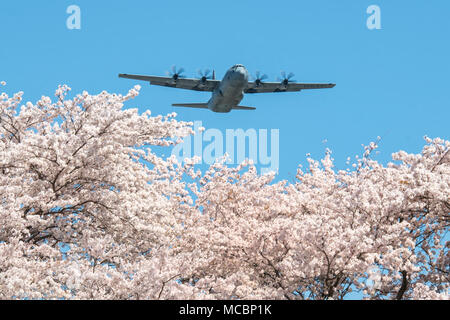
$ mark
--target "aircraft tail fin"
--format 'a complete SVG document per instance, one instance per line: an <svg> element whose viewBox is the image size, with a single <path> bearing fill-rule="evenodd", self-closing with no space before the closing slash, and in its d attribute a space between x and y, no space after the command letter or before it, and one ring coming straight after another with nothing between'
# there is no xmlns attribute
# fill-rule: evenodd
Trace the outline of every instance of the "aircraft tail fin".
<svg viewBox="0 0 450 320"><path fill-rule="evenodd" d="M199 108L203 108L206 109L208 108L208 104L206 103L182 103L180 104L172 104L172 106L179 107Z"/></svg>
<svg viewBox="0 0 450 320"><path fill-rule="evenodd" d="M172 104L172 106L176 107L180 107L197 108L208 109L208 103L181 103L177 104ZM255 107L241 106L235 106L231 108L234 110L253 110L257 109Z"/></svg>
<svg viewBox="0 0 450 320"><path fill-rule="evenodd" d="M231 109L236 110L253 110L257 109L255 107L241 106L236 106Z"/></svg>

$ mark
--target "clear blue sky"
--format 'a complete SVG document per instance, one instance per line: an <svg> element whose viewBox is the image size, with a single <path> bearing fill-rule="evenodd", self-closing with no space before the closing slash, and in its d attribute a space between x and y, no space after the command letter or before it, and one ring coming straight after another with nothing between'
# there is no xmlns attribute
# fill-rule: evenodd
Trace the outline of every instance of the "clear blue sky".
<svg viewBox="0 0 450 320"><path fill-rule="evenodd" d="M343 168L347 157L361 152L361 144L367 144L378 136L383 138L378 159L386 163L392 152L402 149L411 152L419 152L425 135L449 139L450 99L450 40L450 1L365 0L271 1L116 1L58 0L32 1L0 1L0 80L7 80L6 92L25 91L25 100L35 101L43 94L52 96L57 85L67 83L75 94L85 90L93 94L103 90L124 93L138 81L118 79L117 73L162 74L174 64L184 67L191 76L200 68L214 68L219 79L232 64L242 63L253 73L260 69L274 80L281 70L294 71L296 80L307 82L333 82L338 85L332 90L306 91L299 93L246 95L242 104L258 107L254 112L232 112L228 114L215 114L206 110L176 109L180 120L201 120L206 128L218 128L224 132L228 128L280 129L280 179L292 178L299 163L305 164L305 153L317 158L322 156L326 147L332 149L338 167ZM172 112L171 102L207 102L210 94L152 86L140 82L143 87L138 98L129 103L127 107L139 106L141 111L150 108L155 115ZM368 30L366 26L366 8L372 4L380 5L382 30ZM73 3L81 8L81 30L66 29L66 8Z"/></svg>

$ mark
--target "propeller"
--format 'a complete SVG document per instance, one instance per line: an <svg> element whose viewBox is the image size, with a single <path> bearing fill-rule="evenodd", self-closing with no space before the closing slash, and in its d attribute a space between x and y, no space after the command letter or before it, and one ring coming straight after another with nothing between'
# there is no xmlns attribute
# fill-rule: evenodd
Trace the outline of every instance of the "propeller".
<svg viewBox="0 0 450 320"><path fill-rule="evenodd" d="M198 74L199 74L201 78L200 79L202 83L205 83L207 80L212 79L212 75L210 75L210 69L205 69L204 71L200 70L198 70Z"/></svg>
<svg viewBox="0 0 450 320"><path fill-rule="evenodd" d="M255 79L255 83L257 87L263 84L263 81L269 77L265 74L261 74L260 71L256 71L254 79Z"/></svg>
<svg viewBox="0 0 450 320"><path fill-rule="evenodd" d="M277 80L280 81L282 85L286 86L290 83L296 82L296 80L292 80L292 77L296 76L291 71L287 76L285 71L281 71L281 74L282 78L279 78L278 76Z"/></svg>
<svg viewBox="0 0 450 320"><path fill-rule="evenodd" d="M180 78L184 78L185 77L181 74L185 71L184 68L181 68L177 69L177 68L174 64L171 69L171 71L167 71L166 74L171 77L172 77L174 81L176 81Z"/></svg>

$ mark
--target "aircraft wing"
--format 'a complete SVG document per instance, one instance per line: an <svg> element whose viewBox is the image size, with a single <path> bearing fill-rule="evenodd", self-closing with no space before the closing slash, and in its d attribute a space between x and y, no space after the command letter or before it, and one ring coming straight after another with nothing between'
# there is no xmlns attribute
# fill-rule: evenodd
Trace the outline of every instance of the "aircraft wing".
<svg viewBox="0 0 450 320"><path fill-rule="evenodd" d="M329 84L324 84L302 83L290 83L286 85L279 82L263 82L258 85L254 82L248 82L247 88L243 91L246 93L260 93L283 92L295 92L308 89L316 89L332 88L336 85L331 83Z"/></svg>
<svg viewBox="0 0 450 320"><path fill-rule="evenodd" d="M139 75L123 74L119 74L119 78L125 78L146 81L150 82L151 85L156 85L177 88L199 91L207 91L211 92L219 85L220 81L218 80L210 80L210 79L203 81L200 79L180 78L175 81L172 77L148 76Z"/></svg>

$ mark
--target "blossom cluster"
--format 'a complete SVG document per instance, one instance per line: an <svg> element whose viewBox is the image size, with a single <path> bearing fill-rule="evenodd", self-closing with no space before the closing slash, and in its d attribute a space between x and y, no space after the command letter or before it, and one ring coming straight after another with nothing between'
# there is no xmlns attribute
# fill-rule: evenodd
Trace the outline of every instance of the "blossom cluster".
<svg viewBox="0 0 450 320"><path fill-rule="evenodd" d="M337 299L343 299L358 291L367 299L448 299L450 262L448 233L450 206L450 141L426 138L422 153L412 154L401 151L393 154L393 161L386 166L370 158L378 143L371 143L350 170L336 170L330 150L321 161L308 158L308 169L299 168L295 182L275 181L275 173L259 175L254 165L247 161L236 167L227 166L224 159L219 159L205 172L198 171L195 158L179 163L175 157L163 158L157 154L154 147L175 145L193 133L192 123L175 120L175 114L153 117L149 111L139 114L137 109L124 108L124 103L139 94L138 86L123 95L104 92L93 96L85 92L68 99L68 86L59 86L54 99L43 97L35 103L22 103L23 92L10 96L0 93L0 299Z"/></svg>

